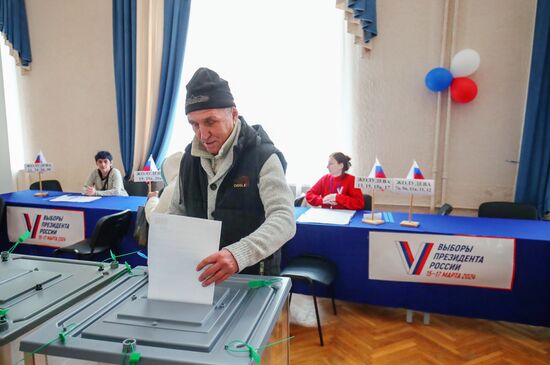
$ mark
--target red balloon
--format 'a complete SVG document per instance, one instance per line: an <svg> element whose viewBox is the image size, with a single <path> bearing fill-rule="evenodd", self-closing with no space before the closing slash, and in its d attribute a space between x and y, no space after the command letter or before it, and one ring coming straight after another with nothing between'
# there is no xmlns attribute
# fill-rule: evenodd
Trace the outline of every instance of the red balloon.
<svg viewBox="0 0 550 365"><path fill-rule="evenodd" d="M451 94L451 98L456 102L463 103L467 103L473 100L476 96L478 91L477 86L475 82L469 78L465 77L461 77L457 78L454 78L451 84L450 88Z"/></svg>

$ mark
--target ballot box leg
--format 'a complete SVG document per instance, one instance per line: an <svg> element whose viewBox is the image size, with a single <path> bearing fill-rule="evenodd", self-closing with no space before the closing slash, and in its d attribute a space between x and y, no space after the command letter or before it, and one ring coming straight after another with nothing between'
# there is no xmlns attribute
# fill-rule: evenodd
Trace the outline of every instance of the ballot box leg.
<svg viewBox="0 0 550 365"><path fill-rule="evenodd" d="M290 347L292 340L289 340L273 346L271 346L265 349L262 355L262 365L266 364L269 365L290 365ZM287 298L284 305L279 318L276 323L269 341L267 343L272 343L290 337L289 320L289 302Z"/></svg>

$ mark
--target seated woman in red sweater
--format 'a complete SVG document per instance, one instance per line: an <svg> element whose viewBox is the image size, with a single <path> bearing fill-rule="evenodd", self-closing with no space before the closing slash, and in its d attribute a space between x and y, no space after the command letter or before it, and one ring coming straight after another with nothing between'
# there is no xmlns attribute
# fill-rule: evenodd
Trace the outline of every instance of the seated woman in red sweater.
<svg viewBox="0 0 550 365"><path fill-rule="evenodd" d="M349 170L351 165L350 160L351 158L340 152L337 152L330 155L327 167L329 173L321 178L306 194L306 199L309 204L313 206L320 206L324 208L359 210L364 209L364 198L361 190L354 187L355 177L345 172Z"/></svg>

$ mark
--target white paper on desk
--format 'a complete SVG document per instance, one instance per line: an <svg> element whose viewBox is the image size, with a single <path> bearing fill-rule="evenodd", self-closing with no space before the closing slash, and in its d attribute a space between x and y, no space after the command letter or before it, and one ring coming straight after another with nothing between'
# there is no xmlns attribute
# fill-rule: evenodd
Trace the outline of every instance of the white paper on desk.
<svg viewBox="0 0 550 365"><path fill-rule="evenodd" d="M149 275L148 298L152 299L212 305L215 285L203 287L198 279L201 272L196 271L196 265L206 257L218 251L221 231L221 222L212 220L187 217L183 216L154 213L149 226L148 247L148 271Z"/></svg>
<svg viewBox="0 0 550 365"><path fill-rule="evenodd" d="M84 202L82 203L94 201L99 199L102 197L96 196L91 196L71 195L61 195L61 196L51 199L50 200L50 201L55 202Z"/></svg>
<svg viewBox="0 0 550 365"><path fill-rule="evenodd" d="M334 224L345 225L349 223L356 211L352 210L337 209L315 208L310 208L304 213L298 217L297 222L306 223L313 223Z"/></svg>

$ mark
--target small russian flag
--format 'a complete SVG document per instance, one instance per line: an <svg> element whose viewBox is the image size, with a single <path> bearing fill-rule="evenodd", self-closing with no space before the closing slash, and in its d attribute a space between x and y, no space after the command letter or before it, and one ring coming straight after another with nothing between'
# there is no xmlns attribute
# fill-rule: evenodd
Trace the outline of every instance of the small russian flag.
<svg viewBox="0 0 550 365"><path fill-rule="evenodd" d="M374 164L368 177L371 178L387 178L383 169L378 159L376 157L375 162L375 164Z"/></svg>
<svg viewBox="0 0 550 365"><path fill-rule="evenodd" d="M416 161L413 161L413 165L412 165L406 178L407 179L424 179L424 177Z"/></svg>
<svg viewBox="0 0 550 365"><path fill-rule="evenodd" d="M47 162L41 150L36 157L34 163L36 164L40 164L47 163Z"/></svg>
<svg viewBox="0 0 550 365"><path fill-rule="evenodd" d="M143 168L143 171L158 171L158 169L153 159L152 155L150 155Z"/></svg>

